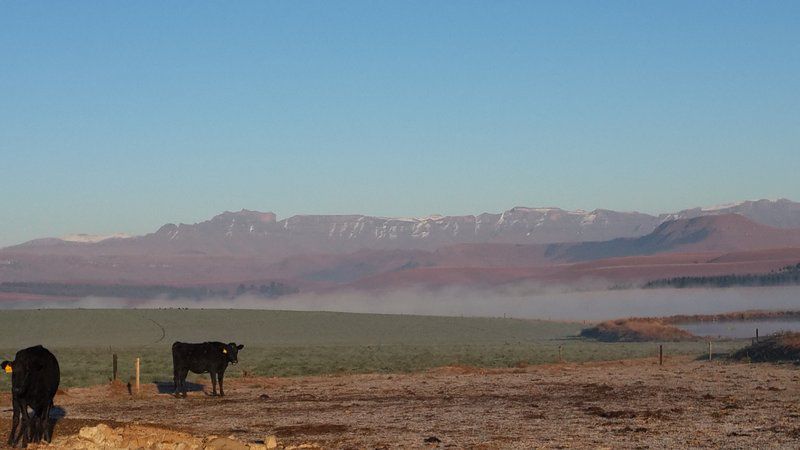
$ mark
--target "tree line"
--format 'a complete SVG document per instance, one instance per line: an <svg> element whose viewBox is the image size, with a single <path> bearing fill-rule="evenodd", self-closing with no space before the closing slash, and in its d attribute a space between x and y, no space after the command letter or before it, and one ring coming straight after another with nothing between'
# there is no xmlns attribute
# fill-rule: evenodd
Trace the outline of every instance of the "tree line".
<svg viewBox="0 0 800 450"><path fill-rule="evenodd" d="M711 276L688 276L663 279L650 281L644 284L643 288L680 288L703 287L762 287L771 286L794 285L800 284L800 262L799 264L786 266L776 271L763 274L747 274L735 275L735 274Z"/></svg>

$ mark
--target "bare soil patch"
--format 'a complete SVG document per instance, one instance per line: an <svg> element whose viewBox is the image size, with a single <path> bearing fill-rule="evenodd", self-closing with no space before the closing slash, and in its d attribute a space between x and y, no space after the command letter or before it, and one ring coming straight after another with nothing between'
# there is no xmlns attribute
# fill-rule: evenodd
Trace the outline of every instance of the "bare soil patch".
<svg viewBox="0 0 800 450"><path fill-rule="evenodd" d="M303 424L299 425L283 426L274 428L274 433L279 437L291 437L301 435L310 435L337 434L343 433L348 431L349 427L345 425L337 424Z"/></svg>
<svg viewBox="0 0 800 450"><path fill-rule="evenodd" d="M54 428L57 437L75 433L80 426L103 422L112 426L165 428L207 440L209 435L230 436L248 445L261 445L271 436L277 437L277 447L316 446L327 448L422 448L428 446L459 448L794 448L800 435L800 371L792 364L752 364L698 361L687 357L668 357L661 367L654 358L600 363L541 365L508 369L483 369L449 368L409 374L378 374L283 378L226 378L226 398L207 397L203 392L191 392L186 400L159 393L154 385L145 385L139 396L122 395L106 386L67 389L55 402L65 415ZM6 404L0 431L7 434L10 410Z"/></svg>

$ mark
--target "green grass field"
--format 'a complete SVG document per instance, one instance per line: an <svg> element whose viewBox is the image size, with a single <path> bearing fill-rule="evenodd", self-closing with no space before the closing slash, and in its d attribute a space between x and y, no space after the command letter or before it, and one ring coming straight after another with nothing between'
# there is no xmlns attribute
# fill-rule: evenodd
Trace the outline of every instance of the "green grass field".
<svg viewBox="0 0 800 450"><path fill-rule="evenodd" d="M518 365L554 362L562 345L565 358L570 361L608 360L652 356L658 354L655 343L603 343L580 340L575 337L582 328L581 324L494 318L473 318L247 310L0 310L0 356L11 359L18 349L40 343L53 351L59 359L63 386L83 386L107 382L111 376L112 354L118 354L120 379L126 380L133 374L134 360L140 356L142 382L172 380L171 342L233 341L246 345L239 355L240 365L229 368L227 376L241 376L243 369L254 375L287 376L340 373L389 372L415 371L445 365L466 365L486 367L510 367ZM708 349L703 342L665 343L667 355L702 354ZM715 352L728 352L745 344L740 341L715 343ZM1 376L0 390L10 390L10 376Z"/></svg>

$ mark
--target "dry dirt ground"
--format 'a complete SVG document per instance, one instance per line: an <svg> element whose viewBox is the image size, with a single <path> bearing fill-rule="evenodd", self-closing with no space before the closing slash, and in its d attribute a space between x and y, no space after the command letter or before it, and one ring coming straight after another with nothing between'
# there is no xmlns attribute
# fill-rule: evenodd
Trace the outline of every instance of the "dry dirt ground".
<svg viewBox="0 0 800 450"><path fill-rule="evenodd" d="M77 433L80 427L101 422L116 426L123 424L150 424L200 436L233 436L244 442L263 443L268 435L276 435L279 447L309 444L325 448L447 447L454 448L684 448L700 447L751 448L799 448L800 444L800 371L795 365L754 364L696 361L688 358L671 358L661 367L652 359L599 363L542 365L513 369L491 370L453 367L412 374L383 374L290 378L239 378L226 380L226 398L211 397L200 391L191 392L186 400L159 393L155 385L144 385L140 396L129 396L125 388L108 386L69 389L56 397L56 405L63 409L63 416L55 426L56 437ZM10 412L8 393L2 399L1 433L8 433ZM433 436L438 442L426 443Z"/></svg>

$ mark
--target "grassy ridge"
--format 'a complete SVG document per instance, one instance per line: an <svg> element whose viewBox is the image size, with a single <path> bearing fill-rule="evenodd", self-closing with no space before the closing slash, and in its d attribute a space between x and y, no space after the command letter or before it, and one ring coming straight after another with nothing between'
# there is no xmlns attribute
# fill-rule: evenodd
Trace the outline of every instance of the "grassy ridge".
<svg viewBox="0 0 800 450"><path fill-rule="evenodd" d="M467 318L310 312L233 310L29 310L25 311L0 311L0 354L5 358L11 357L20 348L41 343L52 350L60 360L63 386L79 386L106 382L110 376L112 353L118 353L121 379L127 379L132 373L134 358L142 357L142 381L171 380L171 343L177 340L192 342L210 340L231 341L246 344L240 355L240 366L229 369L228 376L240 376L243 369L255 375L280 376L339 373L415 371L438 366L459 364L489 367L506 367L555 361L560 344L568 361L587 361L652 356L656 350L652 343L609 343L589 342L575 339L583 326L579 324L494 318ZM705 343L673 343L667 350L672 354L702 354ZM741 346L736 342L717 345L716 350L721 351ZM9 390L9 377L1 376L0 390Z"/></svg>

